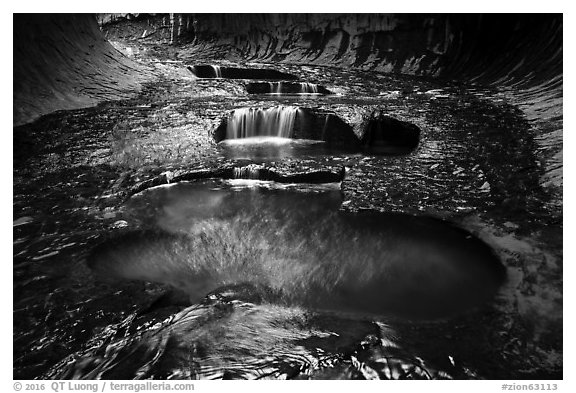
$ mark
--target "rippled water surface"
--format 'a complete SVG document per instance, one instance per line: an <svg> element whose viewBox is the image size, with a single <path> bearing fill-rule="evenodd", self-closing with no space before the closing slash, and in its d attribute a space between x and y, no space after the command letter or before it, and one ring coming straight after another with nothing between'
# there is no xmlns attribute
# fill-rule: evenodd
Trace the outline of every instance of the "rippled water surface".
<svg viewBox="0 0 576 393"><path fill-rule="evenodd" d="M193 304L158 325L138 327L134 333L106 344L106 356L101 356L102 346L81 354L81 360L58 370L58 377L112 378L155 377L159 378L216 377L293 377L301 373L308 375L342 361L355 346L348 334L356 338L364 356L373 356L361 344L362 340L371 340L369 347L395 359L388 372L422 378L438 374L433 366L425 365L401 348L402 342L392 326L397 322L450 316L473 308L493 295L503 279L503 267L488 246L467 233L439 220L396 214L339 214L340 192L338 185L278 185L268 182L240 180L185 183L154 188L133 197L127 205L127 216L144 228L137 232L127 232L101 244L88 256L88 264L101 279L133 279L168 284L181 298ZM148 320L161 305L161 301L138 316ZM386 320L393 324L369 322Z"/></svg>

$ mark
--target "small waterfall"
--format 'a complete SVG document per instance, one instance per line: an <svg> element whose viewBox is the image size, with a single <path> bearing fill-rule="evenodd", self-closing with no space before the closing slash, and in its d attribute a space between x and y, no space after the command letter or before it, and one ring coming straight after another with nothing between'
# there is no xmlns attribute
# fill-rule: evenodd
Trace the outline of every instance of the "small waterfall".
<svg viewBox="0 0 576 393"><path fill-rule="evenodd" d="M267 136L274 137L291 138L296 118L299 111L298 107L284 106L279 106L267 109L245 108L235 110L228 119L226 133L226 139L232 139Z"/></svg>
<svg viewBox="0 0 576 393"><path fill-rule="evenodd" d="M233 168L233 179L247 179L256 180L260 179L261 166L251 164L243 167L239 167Z"/></svg>
<svg viewBox="0 0 576 393"><path fill-rule="evenodd" d="M331 115L329 114L325 116L325 119L322 131L322 140L326 140L327 139L327 135L328 125L330 118Z"/></svg>
<svg viewBox="0 0 576 393"><path fill-rule="evenodd" d="M300 85L301 89L300 90L301 93L311 94L317 94L318 92L318 86L315 84L304 82L300 83Z"/></svg>
<svg viewBox="0 0 576 393"><path fill-rule="evenodd" d="M174 14L172 13L170 13L170 44L173 44L174 40Z"/></svg>
<svg viewBox="0 0 576 393"><path fill-rule="evenodd" d="M289 93L312 94L318 94L318 86L315 84L303 82L299 83L300 89L298 90L298 84L279 82L269 82L270 93L275 94Z"/></svg>
<svg viewBox="0 0 576 393"><path fill-rule="evenodd" d="M222 76L221 67L219 66L212 65L211 68L213 69L215 77L218 78L222 78Z"/></svg>
<svg viewBox="0 0 576 393"><path fill-rule="evenodd" d="M282 82L269 82L270 92L271 93L276 94L280 94L282 90Z"/></svg>

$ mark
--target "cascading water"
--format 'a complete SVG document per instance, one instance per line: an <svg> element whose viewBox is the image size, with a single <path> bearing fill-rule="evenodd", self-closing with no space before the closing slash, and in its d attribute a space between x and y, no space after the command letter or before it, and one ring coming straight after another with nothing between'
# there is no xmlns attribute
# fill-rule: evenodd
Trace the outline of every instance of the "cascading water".
<svg viewBox="0 0 576 393"><path fill-rule="evenodd" d="M281 92L282 83L280 82L269 82L270 89L270 93L273 94L280 94Z"/></svg>
<svg viewBox="0 0 576 393"><path fill-rule="evenodd" d="M281 94L285 93L292 94L318 94L319 92L318 85L310 83L304 82L298 83L272 82L268 82L269 88L269 94Z"/></svg>
<svg viewBox="0 0 576 393"><path fill-rule="evenodd" d="M303 94L317 94L318 92L318 86L315 84L305 82L301 82L303 83L300 83L301 88L300 92Z"/></svg>
<svg viewBox="0 0 576 393"><path fill-rule="evenodd" d="M222 73L221 68L220 66L212 65L211 68L213 69L215 77L218 78L222 78Z"/></svg>
<svg viewBox="0 0 576 393"><path fill-rule="evenodd" d="M261 168L257 165L246 165L248 166L233 169L233 175L234 179L245 179L256 180L260 178L260 176Z"/></svg>
<svg viewBox="0 0 576 393"><path fill-rule="evenodd" d="M266 109L244 108L235 110L228 119L226 131L226 139L234 139L265 136L272 137L290 138L292 136L296 118L300 108L288 106L280 106Z"/></svg>

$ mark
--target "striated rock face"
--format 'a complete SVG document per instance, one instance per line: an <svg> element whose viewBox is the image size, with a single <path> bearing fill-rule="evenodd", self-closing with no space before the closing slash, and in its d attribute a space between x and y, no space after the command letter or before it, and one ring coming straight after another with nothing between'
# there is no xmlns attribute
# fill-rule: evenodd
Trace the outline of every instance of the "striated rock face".
<svg viewBox="0 0 576 393"><path fill-rule="evenodd" d="M275 62L308 63L348 67L353 66L380 71L456 78L484 83L508 84L520 82L524 84L537 82L562 72L562 17L558 15L490 15L340 14L195 14L196 45L228 45L247 59Z"/></svg>
<svg viewBox="0 0 576 393"><path fill-rule="evenodd" d="M144 40L152 41L165 44L173 44L191 41L194 37L194 22L193 15L185 14L158 14L136 13L126 13L122 14L97 14L97 20L99 25L104 28L104 34L105 38L110 40L121 39Z"/></svg>
<svg viewBox="0 0 576 393"><path fill-rule="evenodd" d="M98 19L109 39L123 38L148 39L158 42L186 42L194 38L193 52L213 53L217 57L233 58L266 62L302 63L345 67L358 67L377 71L443 77L484 84L527 86L551 79L562 73L562 15L558 14L456 14L213 14L99 14ZM121 30L113 26L120 21L124 22Z"/></svg>
<svg viewBox="0 0 576 393"><path fill-rule="evenodd" d="M141 83L151 77L151 72L147 68L124 57L102 37L94 16L87 14L14 14L14 126L20 125L57 110L79 108L93 106L102 101L128 98L140 89Z"/></svg>

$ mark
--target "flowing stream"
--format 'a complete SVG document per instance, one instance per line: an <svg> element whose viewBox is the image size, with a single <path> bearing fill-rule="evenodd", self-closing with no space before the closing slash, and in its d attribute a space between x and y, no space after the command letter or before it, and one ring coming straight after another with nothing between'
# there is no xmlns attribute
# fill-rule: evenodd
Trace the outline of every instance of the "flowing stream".
<svg viewBox="0 0 576 393"><path fill-rule="evenodd" d="M266 109L248 108L243 108L235 110L229 117L226 132L227 139L234 139L269 136L268 137L290 138L292 134L299 110L297 107L287 106L279 106Z"/></svg>

